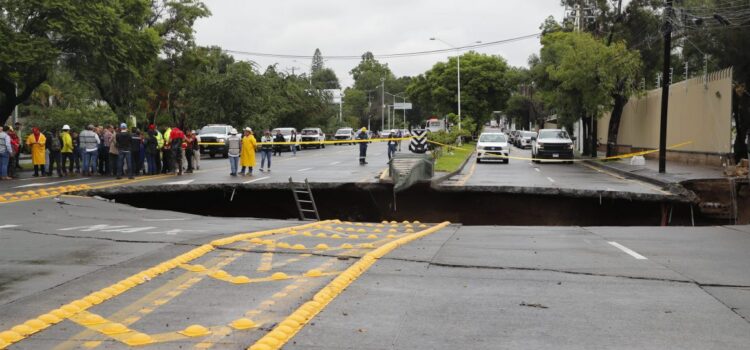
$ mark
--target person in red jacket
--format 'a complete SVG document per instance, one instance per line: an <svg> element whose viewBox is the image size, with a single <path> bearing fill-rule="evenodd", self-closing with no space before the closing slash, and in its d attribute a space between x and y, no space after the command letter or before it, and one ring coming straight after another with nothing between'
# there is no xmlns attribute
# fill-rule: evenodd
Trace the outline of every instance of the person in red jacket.
<svg viewBox="0 0 750 350"><path fill-rule="evenodd" d="M11 144L12 152L9 164L12 165L8 167L8 176L12 178L18 178L17 170L15 166L15 161L19 156L20 152L21 142L20 138L14 130L13 127L9 126L7 133L11 140Z"/></svg>
<svg viewBox="0 0 750 350"><path fill-rule="evenodd" d="M176 169L178 175L182 175L182 153L183 151L182 144L185 138L185 135L179 128L175 127L170 131L169 141L172 152L173 164L173 174Z"/></svg>

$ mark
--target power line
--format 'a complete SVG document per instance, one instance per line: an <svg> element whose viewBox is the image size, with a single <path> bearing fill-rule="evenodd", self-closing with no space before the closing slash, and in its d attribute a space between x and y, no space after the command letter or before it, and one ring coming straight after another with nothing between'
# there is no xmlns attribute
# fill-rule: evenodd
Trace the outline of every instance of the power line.
<svg viewBox="0 0 750 350"><path fill-rule="evenodd" d="M399 58L419 56L453 52L461 50L468 50L487 47L500 45L539 37L543 33L535 33L511 38L453 48L412 52L381 54L372 54L376 58ZM245 51L233 50L223 50L227 53L249 56L290 59L312 59L312 55L269 53ZM361 59L362 55L327 55L325 60L357 60Z"/></svg>

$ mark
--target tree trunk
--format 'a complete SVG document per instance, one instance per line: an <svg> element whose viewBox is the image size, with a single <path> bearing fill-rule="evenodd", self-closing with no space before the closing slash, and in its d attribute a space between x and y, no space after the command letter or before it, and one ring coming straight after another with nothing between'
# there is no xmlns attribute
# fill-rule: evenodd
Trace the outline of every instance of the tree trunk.
<svg viewBox="0 0 750 350"><path fill-rule="evenodd" d="M597 144L598 146L598 123L596 117L592 115L591 118L593 120L591 130L591 157L595 159L598 155L597 153L598 149Z"/></svg>
<svg viewBox="0 0 750 350"><path fill-rule="evenodd" d="M607 145L607 157L611 157L617 155L617 146L620 123L624 107L627 102L626 97L618 93L613 94L614 104L608 126Z"/></svg>
<svg viewBox="0 0 750 350"><path fill-rule="evenodd" d="M584 116L581 119L584 140L583 145L583 154L590 154L590 144L591 146L590 139L590 120L589 118Z"/></svg>
<svg viewBox="0 0 750 350"><path fill-rule="evenodd" d="M742 158L748 158L748 149L750 145L746 144L746 137L748 129L750 129L750 96L746 90L741 89L739 94L735 93L733 97L732 107L735 120L736 129L737 133L733 147L734 153L734 159L737 164Z"/></svg>
<svg viewBox="0 0 750 350"><path fill-rule="evenodd" d="M16 88L14 83L4 79L0 81L0 93L4 94L5 98L0 103L0 125L4 125L10 117L16 106L26 101L37 87L47 80L46 74L40 74L37 78L30 81L26 81L24 89L21 91L20 95L16 95Z"/></svg>

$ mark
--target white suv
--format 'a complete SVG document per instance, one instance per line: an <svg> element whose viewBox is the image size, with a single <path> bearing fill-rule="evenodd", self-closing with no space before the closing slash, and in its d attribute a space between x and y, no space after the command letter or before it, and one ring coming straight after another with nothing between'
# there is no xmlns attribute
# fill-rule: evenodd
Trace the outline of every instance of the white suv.
<svg viewBox="0 0 750 350"><path fill-rule="evenodd" d="M476 146L477 157L476 158L477 163L481 163L482 160L497 160L507 164L509 163L510 149L507 136L502 133L481 133Z"/></svg>
<svg viewBox="0 0 750 350"><path fill-rule="evenodd" d="M532 137L532 155L533 161L539 163L543 159L568 159L572 164L573 154L573 142L566 131L559 129L541 129L536 137Z"/></svg>
<svg viewBox="0 0 750 350"><path fill-rule="evenodd" d="M315 147L319 149L321 148L325 148L324 142L326 138L325 133L319 128L306 128L301 131L302 148ZM309 141L311 143L305 143ZM318 142L316 144L312 142Z"/></svg>
<svg viewBox="0 0 750 350"><path fill-rule="evenodd" d="M349 140L349 141L354 140L355 136L354 131L352 128L341 128L336 131L336 132L334 136L334 140L340 141L344 141ZM339 144L344 144L342 143L336 143Z"/></svg>

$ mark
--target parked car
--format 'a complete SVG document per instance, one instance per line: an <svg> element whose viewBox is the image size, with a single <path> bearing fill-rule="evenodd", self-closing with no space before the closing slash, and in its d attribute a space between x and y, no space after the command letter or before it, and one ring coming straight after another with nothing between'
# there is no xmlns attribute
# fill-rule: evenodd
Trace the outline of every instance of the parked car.
<svg viewBox="0 0 750 350"><path fill-rule="evenodd" d="M200 141L199 145L201 154L207 154L212 158L214 158L216 154L221 154L224 158L228 158L228 151L227 142L230 132L237 130L230 125L220 124L209 124L199 130L199 137Z"/></svg>
<svg viewBox="0 0 750 350"><path fill-rule="evenodd" d="M517 147L521 148L522 149L531 148L532 146L532 138L537 137L537 133L532 131L521 131L519 136L517 139Z"/></svg>
<svg viewBox="0 0 750 350"><path fill-rule="evenodd" d="M348 140L350 141L355 139L354 129L350 128L339 128L334 135L334 140L340 141L344 141ZM339 143L342 144L344 143ZM353 143L348 143L351 144Z"/></svg>
<svg viewBox="0 0 750 350"><path fill-rule="evenodd" d="M325 147L324 141L326 140L326 136L322 129L318 128L306 128L301 131L301 142L317 142L317 144L301 144L302 148L310 148L314 147L320 149Z"/></svg>
<svg viewBox="0 0 750 350"><path fill-rule="evenodd" d="M513 130L508 133L508 142L511 144L515 146L517 146L516 142L518 137L518 134L521 132L517 130Z"/></svg>
<svg viewBox="0 0 750 350"><path fill-rule="evenodd" d="M299 133L297 133L296 129L291 127L283 127L281 128L277 128L273 129L271 133L272 135L276 135L277 131L281 131L282 136L283 135L286 142L293 142L296 144L292 145L292 146L296 148L296 150L300 150L300 145L296 143L300 141L301 137ZM292 134L293 130L296 136L293 141L292 138ZM291 147L288 149L291 150Z"/></svg>
<svg viewBox="0 0 750 350"><path fill-rule="evenodd" d="M494 160L501 161L506 164L509 163L510 149L507 136L502 133L481 133L476 146L477 157L476 158L477 163L480 163L484 160Z"/></svg>
<svg viewBox="0 0 750 350"><path fill-rule="evenodd" d="M534 162L540 163L542 159L570 159L572 164L573 154L573 141L570 137L567 132L561 129L543 129L539 131L537 136L532 138L532 158L534 158Z"/></svg>

